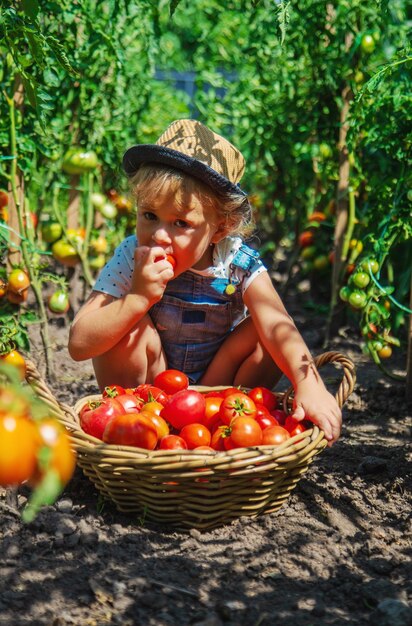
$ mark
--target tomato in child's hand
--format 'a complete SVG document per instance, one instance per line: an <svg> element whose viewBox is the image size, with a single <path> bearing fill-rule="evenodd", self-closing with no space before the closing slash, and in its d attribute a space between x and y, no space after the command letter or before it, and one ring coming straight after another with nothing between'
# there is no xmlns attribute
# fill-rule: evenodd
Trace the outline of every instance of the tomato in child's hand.
<svg viewBox="0 0 412 626"><path fill-rule="evenodd" d="M203 423L205 412L205 400L202 394L195 390L184 389L178 392L169 397L160 415L175 428L180 429L188 424L195 423Z"/></svg>
<svg viewBox="0 0 412 626"><path fill-rule="evenodd" d="M129 414L118 415L108 422L103 434L103 442L112 444L133 446L151 450L155 448L158 441L157 429L150 419L138 413L127 413Z"/></svg>
<svg viewBox="0 0 412 626"><path fill-rule="evenodd" d="M177 435L169 434L162 438L159 443L158 449L165 450L179 450L188 449L186 443L183 438Z"/></svg>
<svg viewBox="0 0 412 626"><path fill-rule="evenodd" d="M176 266L177 263L175 257L172 255L168 254L164 257L159 256L154 259L154 262L157 262L161 260L165 260L169 262L173 269L174 270Z"/></svg>
<svg viewBox="0 0 412 626"><path fill-rule="evenodd" d="M188 449L193 449L199 446L208 446L211 441L211 434L207 427L202 424L195 423L191 424L188 424L180 430L180 435L185 441L187 445Z"/></svg>
<svg viewBox="0 0 412 626"><path fill-rule="evenodd" d="M290 438L290 434L286 429L281 426L272 426L263 430L262 435L262 445L279 445L285 441Z"/></svg>
<svg viewBox="0 0 412 626"><path fill-rule="evenodd" d="M219 411L219 416L225 424L230 425L234 418L243 417L247 417L254 418L256 414L256 406L253 400L246 394L240 391L238 391L223 398Z"/></svg>
<svg viewBox="0 0 412 626"><path fill-rule="evenodd" d="M277 405L277 400L276 396L272 391L265 387L260 386L252 389L248 392L248 396L257 404L262 404L270 411L276 409Z"/></svg>
<svg viewBox="0 0 412 626"><path fill-rule="evenodd" d="M163 390L166 394L171 395L177 392L187 388L189 384L189 380L187 376L182 372L178 370L174 369L168 369L161 372L155 377L154 381L154 385L158 387Z"/></svg>

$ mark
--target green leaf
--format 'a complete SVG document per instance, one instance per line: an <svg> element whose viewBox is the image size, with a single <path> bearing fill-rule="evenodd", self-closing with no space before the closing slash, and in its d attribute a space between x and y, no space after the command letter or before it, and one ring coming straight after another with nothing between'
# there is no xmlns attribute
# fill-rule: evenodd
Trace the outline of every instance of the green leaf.
<svg viewBox="0 0 412 626"><path fill-rule="evenodd" d="M39 10L38 0L21 0L21 4L24 12L28 17L34 20L36 19L38 14Z"/></svg>

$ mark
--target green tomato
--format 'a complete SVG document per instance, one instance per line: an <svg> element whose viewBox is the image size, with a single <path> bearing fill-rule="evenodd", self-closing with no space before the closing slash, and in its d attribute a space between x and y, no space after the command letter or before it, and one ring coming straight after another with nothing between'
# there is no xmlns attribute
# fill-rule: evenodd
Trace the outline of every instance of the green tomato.
<svg viewBox="0 0 412 626"><path fill-rule="evenodd" d="M52 243L56 241L61 237L62 233L62 229L61 225L57 222L48 222L43 224L41 228L42 239L47 243Z"/></svg>
<svg viewBox="0 0 412 626"><path fill-rule="evenodd" d="M91 151L85 151L80 148L72 147L66 153L63 159L62 169L67 173L72 175L81 174L94 170L98 164L98 158L95 152Z"/></svg>
<svg viewBox="0 0 412 626"><path fill-rule="evenodd" d="M306 260L311 259L316 255L317 251L317 250L316 246L307 246L301 250L301 257Z"/></svg>
<svg viewBox="0 0 412 626"><path fill-rule="evenodd" d="M106 258L104 254L99 254L97 255L89 258L89 267L93 270L98 270L103 268L106 262Z"/></svg>
<svg viewBox="0 0 412 626"><path fill-rule="evenodd" d="M326 159L331 157L333 153L332 149L327 143L323 142L319 144L319 153L322 158Z"/></svg>
<svg viewBox="0 0 412 626"><path fill-rule="evenodd" d="M411 203L412 201L412 189L409 189L407 193L407 198Z"/></svg>
<svg viewBox="0 0 412 626"><path fill-rule="evenodd" d="M367 297L365 293L361 291L357 290L353 290L349 296L348 301L351 306L355 309L361 309L365 306L367 301Z"/></svg>
<svg viewBox="0 0 412 626"><path fill-rule="evenodd" d="M78 263L80 259L75 248L71 244L61 238L52 245L52 251L53 257L57 260L62 264L69 267L74 267Z"/></svg>
<svg viewBox="0 0 412 626"><path fill-rule="evenodd" d="M362 261L361 266L364 271L369 273L369 269L374 274L376 274L379 270L379 264L377 260L372 258L369 259L364 259L366 260Z"/></svg>
<svg viewBox="0 0 412 626"><path fill-rule="evenodd" d="M114 219L117 215L118 212L116 208L112 203L108 202L106 202L99 210L102 216L106 218L107 219Z"/></svg>
<svg viewBox="0 0 412 626"><path fill-rule="evenodd" d="M65 314L69 309L69 302L68 293L64 290L59 289L55 291L48 299L48 306L51 312L56 313L60 313Z"/></svg>
<svg viewBox="0 0 412 626"><path fill-rule="evenodd" d="M363 289L369 284L370 280L369 276L366 272L362 272L358 271L352 275L351 278L351 282L354 286L358 288Z"/></svg>
<svg viewBox="0 0 412 626"><path fill-rule="evenodd" d="M107 200L107 198L101 193L96 192L91 194L91 200L92 204L96 209L100 209L106 204Z"/></svg>
<svg viewBox="0 0 412 626"><path fill-rule="evenodd" d="M327 255L320 255L314 259L313 264L314 269L319 271L322 270L326 269L329 265L329 259Z"/></svg>
<svg viewBox="0 0 412 626"><path fill-rule="evenodd" d="M340 299L345 302L348 302L349 298L350 294L351 296L352 291L348 286L344 286L340 289L339 293Z"/></svg>
<svg viewBox="0 0 412 626"><path fill-rule="evenodd" d="M375 41L372 35L368 34L364 34L361 40L361 47L363 52L367 54L371 54L374 50L376 45Z"/></svg>

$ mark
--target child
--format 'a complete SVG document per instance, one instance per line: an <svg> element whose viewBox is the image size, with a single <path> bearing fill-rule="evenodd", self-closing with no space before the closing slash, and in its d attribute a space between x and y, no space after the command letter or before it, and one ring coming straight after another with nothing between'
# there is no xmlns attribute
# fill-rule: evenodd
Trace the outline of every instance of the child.
<svg viewBox="0 0 412 626"><path fill-rule="evenodd" d="M193 384L255 387L260 385L272 388L283 372L295 387L294 417L310 419L323 429L330 445L340 436L341 412L334 398L326 389L313 363L309 350L284 307L257 252L243 244L241 237L251 230L251 209L247 198L238 185L244 170L244 158L232 144L197 121L185 119L173 122L155 144L136 145L127 150L123 159L123 167L130 178L138 209L136 235L125 238L100 274L91 295L75 317L70 333L69 350L74 360L92 359L99 387L115 383L130 387L145 382L152 382L157 373L168 368L183 370Z"/></svg>

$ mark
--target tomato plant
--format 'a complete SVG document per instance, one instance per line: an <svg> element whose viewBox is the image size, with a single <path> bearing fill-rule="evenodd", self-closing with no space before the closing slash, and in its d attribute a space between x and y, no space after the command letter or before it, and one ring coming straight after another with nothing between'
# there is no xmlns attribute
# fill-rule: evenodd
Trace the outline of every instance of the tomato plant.
<svg viewBox="0 0 412 626"><path fill-rule="evenodd" d="M189 384L189 380L187 376L182 372L178 370L174 369L168 369L161 372L155 377L154 381L154 385L158 387L163 390L166 394L171 395L179 391L183 390L187 388Z"/></svg>

